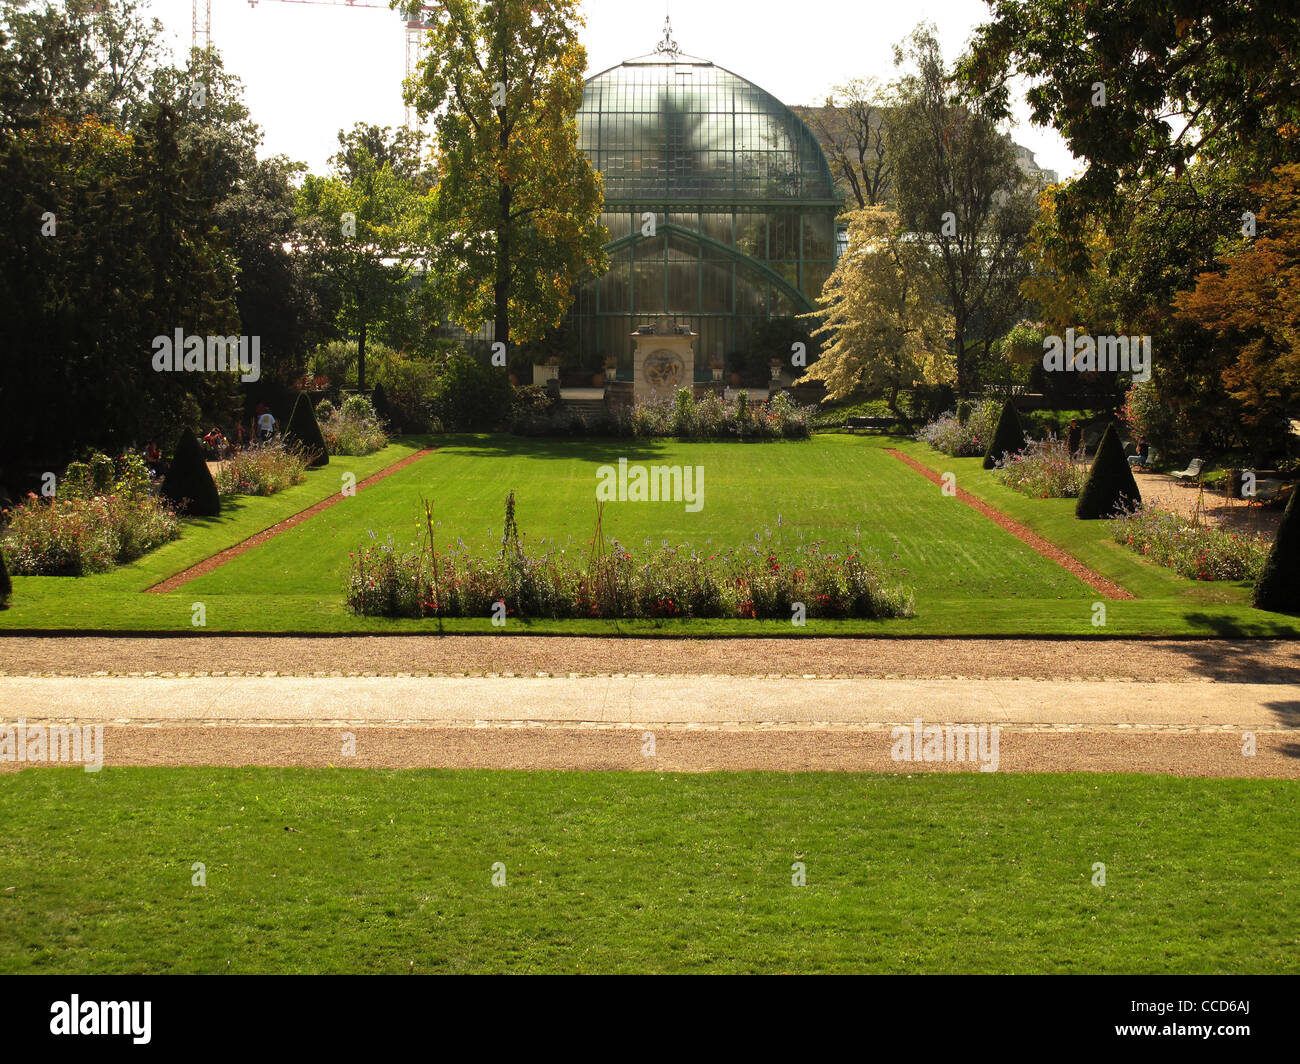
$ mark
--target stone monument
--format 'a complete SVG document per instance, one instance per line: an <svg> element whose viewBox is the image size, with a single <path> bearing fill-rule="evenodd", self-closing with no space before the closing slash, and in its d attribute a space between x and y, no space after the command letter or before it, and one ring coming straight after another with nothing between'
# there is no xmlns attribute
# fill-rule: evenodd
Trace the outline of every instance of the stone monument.
<svg viewBox="0 0 1300 1064"><path fill-rule="evenodd" d="M694 389L695 355L692 342L696 335L687 326L675 325L667 316L661 316L653 326L643 326L631 335L634 341L633 362L634 402L672 399L679 388Z"/></svg>

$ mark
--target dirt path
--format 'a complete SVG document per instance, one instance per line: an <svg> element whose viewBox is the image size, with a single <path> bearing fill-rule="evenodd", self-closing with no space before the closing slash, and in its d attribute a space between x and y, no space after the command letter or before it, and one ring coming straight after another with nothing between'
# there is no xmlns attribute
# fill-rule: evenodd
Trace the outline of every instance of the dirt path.
<svg viewBox="0 0 1300 1064"><path fill-rule="evenodd" d="M1054 562L1109 599L1133 599L1133 595L1124 588L1087 567L1063 550L961 488L956 486L956 498L985 516L1049 560ZM910 456L892 448L885 451L938 485L944 484L942 476Z"/></svg>
<svg viewBox="0 0 1300 1064"><path fill-rule="evenodd" d="M146 593L162 594L174 591L191 581L212 571L231 560L262 544L343 501L347 496L339 492L231 547L226 549L147 589ZM356 485L357 492L385 479L433 452L437 448L425 448L371 475Z"/></svg>

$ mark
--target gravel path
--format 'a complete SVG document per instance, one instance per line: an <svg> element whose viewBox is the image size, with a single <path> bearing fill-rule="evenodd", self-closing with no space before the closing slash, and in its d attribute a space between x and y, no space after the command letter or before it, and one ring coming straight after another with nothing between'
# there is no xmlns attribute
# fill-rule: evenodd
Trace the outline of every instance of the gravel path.
<svg viewBox="0 0 1300 1064"><path fill-rule="evenodd" d="M682 771L739 770L978 771L976 763L893 761L891 727L921 719L927 724L967 723L1000 727L999 771L1129 771L1186 775L1300 778L1300 646L1290 641L846 639L624 639L509 636L278 638L227 636L159 638L0 637L0 723L104 723L105 764L275 765ZM357 737L354 754L342 754L345 731ZM655 756L642 753L647 730L655 736ZM1255 755L1243 754L1246 731L1254 735ZM21 766L0 762L1 773Z"/></svg>
<svg viewBox="0 0 1300 1064"><path fill-rule="evenodd" d="M120 675L476 675L606 675L617 674L938 678L1171 681L1205 680L1253 683L1300 683L1300 643L1288 640L954 639L753 638L677 639L529 636L525 635L281 637L189 634L157 637L43 636L0 636L0 675L61 676Z"/></svg>

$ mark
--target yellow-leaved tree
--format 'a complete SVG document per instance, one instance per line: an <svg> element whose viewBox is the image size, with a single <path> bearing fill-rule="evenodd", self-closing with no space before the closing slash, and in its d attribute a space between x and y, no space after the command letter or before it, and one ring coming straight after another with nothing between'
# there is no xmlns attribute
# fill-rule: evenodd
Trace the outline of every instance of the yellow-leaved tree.
<svg viewBox="0 0 1300 1064"><path fill-rule="evenodd" d="M828 399L844 399L860 391L884 395L895 416L904 417L898 406L899 391L918 383L952 383L955 365L951 354L952 316L941 301L941 295L923 261L924 252L914 237L904 232L895 212L876 206L848 213L848 247L824 286L819 300L820 310L804 317L820 319L821 325L813 334L829 337L822 355L809 369L805 379L825 382Z"/></svg>

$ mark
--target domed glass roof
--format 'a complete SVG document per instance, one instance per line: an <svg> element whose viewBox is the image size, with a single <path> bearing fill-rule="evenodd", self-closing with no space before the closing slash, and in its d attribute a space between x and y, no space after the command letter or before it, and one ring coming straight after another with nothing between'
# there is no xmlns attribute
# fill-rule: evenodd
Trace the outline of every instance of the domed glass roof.
<svg viewBox="0 0 1300 1064"><path fill-rule="evenodd" d="M706 60L662 50L611 68L588 79L577 118L580 146L604 177L606 202L613 204L673 203L830 202L836 197L826 159L814 136L790 109L754 84Z"/></svg>

